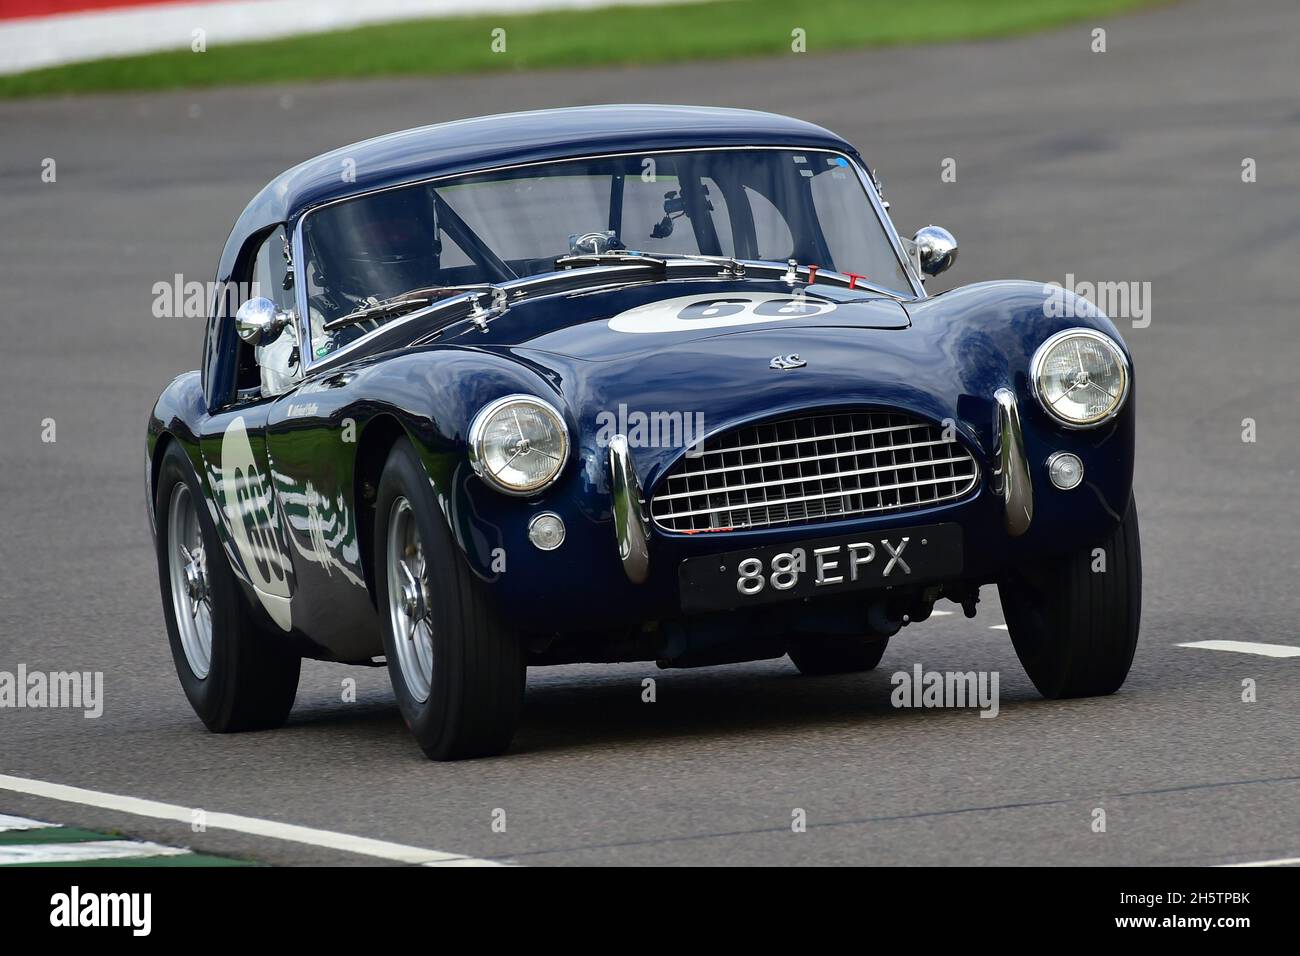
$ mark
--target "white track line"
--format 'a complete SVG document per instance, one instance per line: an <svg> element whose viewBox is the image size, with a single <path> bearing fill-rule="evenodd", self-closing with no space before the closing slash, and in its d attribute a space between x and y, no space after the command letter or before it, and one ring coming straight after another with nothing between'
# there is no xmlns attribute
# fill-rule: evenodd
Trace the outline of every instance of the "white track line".
<svg viewBox="0 0 1300 956"><path fill-rule="evenodd" d="M1224 868L1246 868L1300 865L1300 857L1291 857L1272 860L1227 864L1219 865Z"/></svg>
<svg viewBox="0 0 1300 956"><path fill-rule="evenodd" d="M0 832L19 831L57 827L60 825L25 818L0 814Z"/></svg>
<svg viewBox="0 0 1300 956"><path fill-rule="evenodd" d="M229 830L262 837L299 843L409 864L441 864L456 862L461 864L496 865L492 861L480 860L462 855L291 824L220 812L204 812L206 828ZM0 789L140 816L175 821L190 825L195 818L194 808L127 796L116 795L65 785L0 774Z"/></svg>
<svg viewBox="0 0 1300 956"><path fill-rule="evenodd" d="M1300 657L1300 647L1275 644L1225 640L1208 640L1195 642L1181 643L1175 646L1184 647L1252 654L1275 658L1281 658Z"/></svg>
<svg viewBox="0 0 1300 956"><path fill-rule="evenodd" d="M421 864L425 867L434 868L457 867L494 867L506 865L496 861L466 857L442 861L437 861Z"/></svg>
<svg viewBox="0 0 1300 956"><path fill-rule="evenodd" d="M57 863L62 864L91 861L163 857L189 855L191 850L146 842L109 840L105 841L88 841L62 844L50 843L0 845L0 866L23 864Z"/></svg>

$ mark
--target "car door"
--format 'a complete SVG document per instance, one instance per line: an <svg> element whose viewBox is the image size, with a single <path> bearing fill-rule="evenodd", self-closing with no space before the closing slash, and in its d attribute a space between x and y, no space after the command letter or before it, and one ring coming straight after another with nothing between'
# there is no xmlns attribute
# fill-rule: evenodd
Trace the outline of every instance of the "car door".
<svg viewBox="0 0 1300 956"><path fill-rule="evenodd" d="M274 471L267 450L267 426L271 408L279 395L269 394L254 366L252 347L237 341L243 373L232 401L206 418L201 429L200 446L215 509L237 574L245 579L269 617L286 632L294 626L290 604L295 588L295 573L285 534L283 512L275 487ZM278 227L262 241L245 274L231 277L249 296L260 294L272 299L279 308L292 308L292 292L285 287L284 230Z"/></svg>

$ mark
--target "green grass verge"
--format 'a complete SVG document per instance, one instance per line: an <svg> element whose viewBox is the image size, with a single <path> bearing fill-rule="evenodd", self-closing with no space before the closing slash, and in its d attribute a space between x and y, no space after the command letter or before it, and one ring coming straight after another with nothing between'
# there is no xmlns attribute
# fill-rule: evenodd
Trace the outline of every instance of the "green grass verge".
<svg viewBox="0 0 1300 956"><path fill-rule="evenodd" d="M255 862L234 858L195 853L183 855L76 861L72 862L12 863L0 865L1 868L72 867L212 867L257 866ZM118 832L101 832L61 826L52 826L37 829L0 832L0 851L7 845L25 845L91 843L130 838Z"/></svg>
<svg viewBox="0 0 1300 956"><path fill-rule="evenodd" d="M279 40L223 46L212 37L207 52L179 51L93 61L0 77L0 98L103 91L150 90L401 75L422 75L684 61L712 61L757 55L792 55L792 30L803 29L808 53L840 49L1012 35L1170 2L1166 0L933 0L912 4L891 0L821 0L799 9L789 0L714 0L705 3L650 7L615 7L589 11L559 11L522 15L485 15L404 22ZM505 29L506 52L492 52L493 29Z"/></svg>
<svg viewBox="0 0 1300 956"><path fill-rule="evenodd" d="M18 845L48 843L64 843L123 839L120 835L55 826L26 830L15 830L0 832L0 848L8 844Z"/></svg>
<svg viewBox="0 0 1300 956"><path fill-rule="evenodd" d="M113 860L99 860L79 861L72 863L47 863L15 864L14 868L61 868L69 866L77 868L145 868L246 867L260 865L248 861L197 854L187 854L178 856L125 858Z"/></svg>

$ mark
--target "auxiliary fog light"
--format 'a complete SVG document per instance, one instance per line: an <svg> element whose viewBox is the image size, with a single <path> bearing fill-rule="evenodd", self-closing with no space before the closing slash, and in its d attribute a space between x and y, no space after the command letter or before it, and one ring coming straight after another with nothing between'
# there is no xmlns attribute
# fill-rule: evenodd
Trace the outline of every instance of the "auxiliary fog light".
<svg viewBox="0 0 1300 956"><path fill-rule="evenodd" d="M1055 487L1061 490L1070 490L1078 486L1082 481L1084 469L1082 461L1077 455L1067 452L1058 452L1048 457L1047 466L1050 480Z"/></svg>
<svg viewBox="0 0 1300 956"><path fill-rule="evenodd" d="M537 515L529 522L528 531L529 540L539 549L545 551L551 551L560 547L565 538L565 527L561 518L553 512L545 512Z"/></svg>

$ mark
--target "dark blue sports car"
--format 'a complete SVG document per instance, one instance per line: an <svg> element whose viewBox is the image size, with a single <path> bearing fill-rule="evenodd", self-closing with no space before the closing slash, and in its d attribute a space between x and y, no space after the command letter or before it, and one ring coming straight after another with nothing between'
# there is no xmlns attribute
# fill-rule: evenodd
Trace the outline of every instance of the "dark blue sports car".
<svg viewBox="0 0 1300 956"><path fill-rule="evenodd" d="M1125 681L1138 635L1141 583L1138 526L1132 495L1135 414L1130 356L1110 319L1060 287L1017 281L982 282L928 297L922 282L956 260L953 236L930 225L909 241L895 231L873 173L850 143L798 119L737 110L625 105L502 115L395 133L317 157L276 177L242 212L223 250L200 370L180 375L160 396L149 423L147 477L164 612L184 693L209 729L224 732L280 724L292 707L302 657L387 666L402 714L428 756L441 759L499 753L508 747L521 710L527 665L652 660L671 668L789 656L806 675L861 671L876 666L891 636L945 598L974 615L981 585L997 584L1011 639L1034 685L1049 698L1112 693Z"/></svg>

